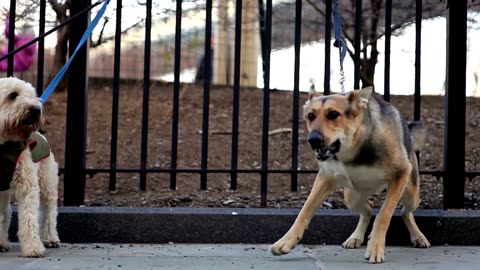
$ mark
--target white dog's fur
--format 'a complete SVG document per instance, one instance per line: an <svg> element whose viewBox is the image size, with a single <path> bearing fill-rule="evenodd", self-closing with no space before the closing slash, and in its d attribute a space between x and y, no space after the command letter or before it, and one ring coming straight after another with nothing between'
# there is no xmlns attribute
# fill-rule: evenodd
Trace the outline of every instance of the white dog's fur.
<svg viewBox="0 0 480 270"><path fill-rule="evenodd" d="M11 218L10 195L14 195L18 203L18 237L23 257L44 257L45 247L59 247L60 242L56 228L58 187L58 165L52 153L47 157L37 163L33 162L29 147L21 153L9 190L0 192L0 251L8 251L10 247L8 232ZM10 141L21 141L26 139L30 133L35 131L40 127L41 117L39 123L30 125L29 127L21 126L22 120L28 116L30 108L34 106L43 110L40 100L31 84L15 78L0 78L0 144ZM12 99L11 93L16 92L16 98Z"/></svg>

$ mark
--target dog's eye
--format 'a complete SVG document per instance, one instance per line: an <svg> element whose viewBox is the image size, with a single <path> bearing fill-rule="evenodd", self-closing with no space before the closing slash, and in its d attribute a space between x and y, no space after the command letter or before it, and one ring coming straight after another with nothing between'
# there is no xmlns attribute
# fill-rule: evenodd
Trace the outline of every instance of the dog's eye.
<svg viewBox="0 0 480 270"><path fill-rule="evenodd" d="M13 92L11 93L6 97L10 100L15 100L18 95L18 93L17 92Z"/></svg>
<svg viewBox="0 0 480 270"><path fill-rule="evenodd" d="M330 111L329 113L328 111L327 118L327 119L332 120L333 120L337 119L340 115L341 114L336 111Z"/></svg>
<svg viewBox="0 0 480 270"><path fill-rule="evenodd" d="M313 121L316 117L314 113L311 112L307 114L307 117L309 121Z"/></svg>

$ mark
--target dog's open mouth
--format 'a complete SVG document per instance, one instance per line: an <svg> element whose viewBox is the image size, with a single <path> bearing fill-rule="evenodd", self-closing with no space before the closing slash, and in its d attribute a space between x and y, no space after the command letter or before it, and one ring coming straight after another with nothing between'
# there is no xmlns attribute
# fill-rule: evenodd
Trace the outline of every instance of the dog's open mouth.
<svg viewBox="0 0 480 270"><path fill-rule="evenodd" d="M329 146L322 149L315 149L314 152L315 150L316 159L322 161L329 160L327 159L334 158L336 153L338 153L340 149L341 143L339 140L336 140L335 142L329 145Z"/></svg>

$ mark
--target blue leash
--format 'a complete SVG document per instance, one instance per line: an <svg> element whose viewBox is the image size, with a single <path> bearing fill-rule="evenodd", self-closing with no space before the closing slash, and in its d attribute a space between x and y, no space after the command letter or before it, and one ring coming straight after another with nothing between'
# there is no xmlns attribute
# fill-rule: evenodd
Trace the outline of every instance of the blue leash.
<svg viewBox="0 0 480 270"><path fill-rule="evenodd" d="M104 4L103 5L93 20L86 30L73 53L65 64L52 80L43 93L40 98L42 104L46 102L57 86L63 77L69 66L79 50L85 43L98 23L100 19L104 14L106 10L108 4L110 0L103 0Z"/></svg>
<svg viewBox="0 0 480 270"><path fill-rule="evenodd" d="M333 3L334 28L335 35L335 39L334 46L339 48L340 68L340 73L341 79L340 77L341 92L344 93L345 91L345 85L344 87L345 77L343 67L343 62L347 52L347 45L343 39L342 38L342 31L341 20L340 16L338 12L338 1L334 0Z"/></svg>

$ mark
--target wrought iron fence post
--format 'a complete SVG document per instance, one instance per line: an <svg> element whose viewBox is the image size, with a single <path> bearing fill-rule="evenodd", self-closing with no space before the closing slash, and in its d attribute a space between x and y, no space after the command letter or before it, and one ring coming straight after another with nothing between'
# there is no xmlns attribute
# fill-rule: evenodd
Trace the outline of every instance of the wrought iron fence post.
<svg viewBox="0 0 480 270"><path fill-rule="evenodd" d="M78 52L75 59L71 63L68 73L68 87L67 112L65 162L64 179L64 205L68 206L81 205L84 203L85 191L85 152L86 144L87 100L88 74L87 68L88 52L88 41ZM84 14L70 24L76 31L70 31L69 44L69 51L70 55L73 53L83 34L87 28L89 23L89 13ZM71 17L91 5L91 0L77 0L71 2L70 11Z"/></svg>
<svg viewBox="0 0 480 270"><path fill-rule="evenodd" d="M45 52L44 47L45 39L43 38L38 41L37 69L37 81L36 86L37 96L41 96L43 92L44 82L44 56ZM39 36L45 33L46 8L46 0L40 0L40 9L39 13L40 17L39 22Z"/></svg>
<svg viewBox="0 0 480 270"><path fill-rule="evenodd" d="M360 89L361 66L361 50L362 28L362 0L355 0L355 20L354 43L354 89Z"/></svg>
<svg viewBox="0 0 480 270"><path fill-rule="evenodd" d="M10 2L9 17L9 27L8 32L9 30L8 41L8 52L12 52L15 48L14 49L15 32L16 4L16 0L11 0ZM14 64L14 55L12 55L8 57L7 61L7 77L9 77L13 76Z"/></svg>
<svg viewBox="0 0 480 270"><path fill-rule="evenodd" d="M265 12L264 1L262 0L258 0L259 20L259 30L261 46L262 66L262 78L265 82L265 72L266 68L265 66L266 50L265 52L266 46L266 39L265 18Z"/></svg>
<svg viewBox="0 0 480 270"><path fill-rule="evenodd" d="M443 181L444 193L444 208L464 208L465 170L465 141L466 77L466 52L467 48L466 44L467 32L467 0L456 0L454 1L448 1L447 24L447 52L446 81L445 118L444 168L445 172Z"/></svg>
<svg viewBox="0 0 480 270"><path fill-rule="evenodd" d="M324 84L323 88L325 96L330 94L330 80L331 76L330 72L331 64L331 40L332 18L332 0L325 0L325 32L324 39L326 45L324 51Z"/></svg>

